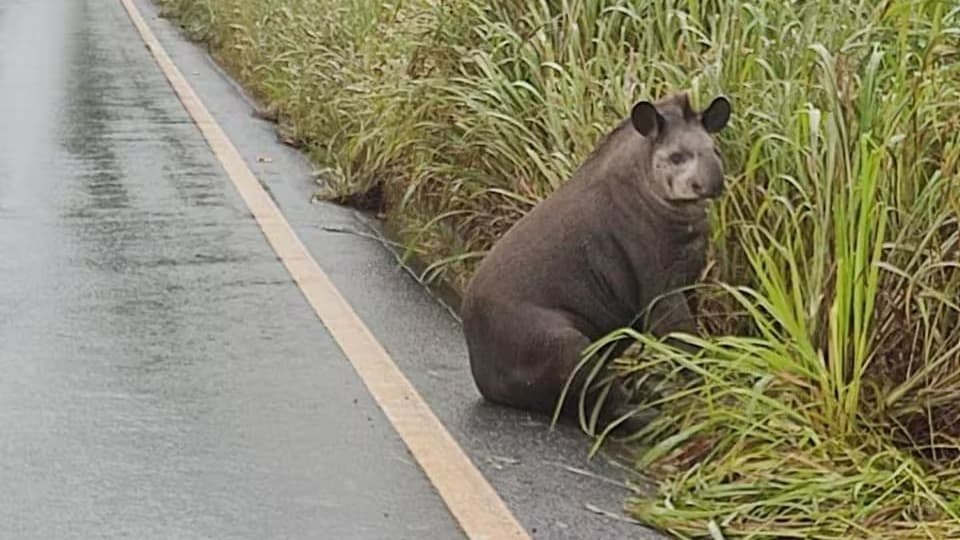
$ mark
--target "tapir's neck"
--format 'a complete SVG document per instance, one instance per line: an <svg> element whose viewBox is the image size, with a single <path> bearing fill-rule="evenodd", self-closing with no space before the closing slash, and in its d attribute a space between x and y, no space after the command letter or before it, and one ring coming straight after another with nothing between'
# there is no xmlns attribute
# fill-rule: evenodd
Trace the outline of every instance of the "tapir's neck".
<svg viewBox="0 0 960 540"><path fill-rule="evenodd" d="M647 216L658 223L658 229L672 236L672 240L677 243L687 243L698 242L709 233L709 223L706 204L702 202L692 203L680 206L651 197L647 197L642 194L639 198L644 204L643 212Z"/></svg>
<svg viewBox="0 0 960 540"><path fill-rule="evenodd" d="M710 232L706 202L696 202L677 204L664 200L649 192L638 188L636 178L619 176L614 174L604 179L612 211L617 213L623 221L638 226L642 223L645 230L656 231L658 235L669 236L669 243L675 246L689 242L698 242Z"/></svg>

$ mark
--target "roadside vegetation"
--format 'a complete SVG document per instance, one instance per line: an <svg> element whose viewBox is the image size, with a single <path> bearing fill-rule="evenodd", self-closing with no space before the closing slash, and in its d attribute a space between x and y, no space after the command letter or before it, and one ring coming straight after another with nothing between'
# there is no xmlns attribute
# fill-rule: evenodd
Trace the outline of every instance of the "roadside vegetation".
<svg viewBox="0 0 960 540"><path fill-rule="evenodd" d="M639 334L640 347L610 365L617 376L632 378L662 415L635 438L639 469L659 479L657 497L628 500L628 511L643 522L682 537L817 538L960 538L960 5L942 0L503 0L156 0L258 97L290 143L300 145L324 167L335 198L354 194L384 211L409 251L429 263L424 276L462 287L481 256L510 225L562 182L636 100L688 88L699 107L721 92L732 99L735 116L718 143L725 157L731 191L711 209L714 227L710 266L699 294L705 338L699 355L679 352ZM604 426L590 426L588 410L583 426L602 438Z"/></svg>

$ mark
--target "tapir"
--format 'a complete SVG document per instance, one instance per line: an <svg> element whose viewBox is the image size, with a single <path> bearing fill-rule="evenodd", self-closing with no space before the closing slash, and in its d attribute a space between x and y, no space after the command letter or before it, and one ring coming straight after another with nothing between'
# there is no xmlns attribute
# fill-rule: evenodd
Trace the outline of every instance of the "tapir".
<svg viewBox="0 0 960 540"><path fill-rule="evenodd" d="M484 400L539 413L552 413L586 347L614 330L628 326L661 337L673 332L696 333L696 323L683 288L695 284L705 267L709 228L708 203L725 192L724 163L712 137L727 125L732 109L727 97L716 96L703 111L693 110L687 92L677 92L655 102L638 101L628 115L605 136L569 179L516 222L487 252L465 289L461 305L461 317L473 380ZM603 399L601 418L609 421L628 412L630 393L617 384ZM560 414L568 417L577 409L570 404L583 390L584 375L573 378ZM619 343L615 354L621 353L630 343Z"/></svg>

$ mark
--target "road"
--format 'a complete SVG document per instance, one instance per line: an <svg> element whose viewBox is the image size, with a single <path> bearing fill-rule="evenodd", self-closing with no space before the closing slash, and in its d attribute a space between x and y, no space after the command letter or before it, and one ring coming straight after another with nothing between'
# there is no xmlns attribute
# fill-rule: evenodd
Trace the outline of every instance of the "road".
<svg viewBox="0 0 960 540"><path fill-rule="evenodd" d="M119 0L6 0L0 4L0 539L130 538L451 539L467 537L449 504L420 465L274 251L217 158L166 79ZM201 49L185 41L147 0L136 0L151 29L316 261L532 538L656 538L650 531L595 510L619 514L627 490L616 485L626 474L601 457L586 461L588 441L570 426L549 431L545 419L484 404L473 388L459 326L446 308L398 266L385 246L363 234L369 218L339 206L311 203L312 167L301 154L276 142L273 125L252 116L253 104Z"/></svg>

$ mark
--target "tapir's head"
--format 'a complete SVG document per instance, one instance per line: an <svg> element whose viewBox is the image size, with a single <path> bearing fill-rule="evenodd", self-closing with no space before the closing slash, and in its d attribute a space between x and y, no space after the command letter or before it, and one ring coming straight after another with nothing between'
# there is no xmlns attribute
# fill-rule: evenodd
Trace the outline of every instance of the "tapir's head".
<svg viewBox="0 0 960 540"><path fill-rule="evenodd" d="M682 92L656 103L642 101L633 106L631 113L631 122L634 129L650 142L650 167L649 188L652 194L665 201L678 204L716 198L724 192L724 173L722 161L711 136L725 127L731 114L730 102L724 97L717 97L700 113L691 109L687 95Z"/></svg>

